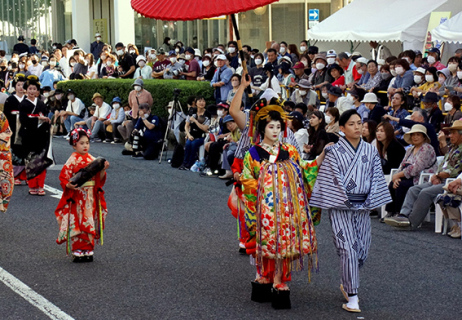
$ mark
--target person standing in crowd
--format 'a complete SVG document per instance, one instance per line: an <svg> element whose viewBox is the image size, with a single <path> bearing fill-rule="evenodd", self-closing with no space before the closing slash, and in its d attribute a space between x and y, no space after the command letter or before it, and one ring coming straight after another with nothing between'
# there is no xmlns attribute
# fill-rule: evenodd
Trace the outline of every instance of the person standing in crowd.
<svg viewBox="0 0 462 320"><path fill-rule="evenodd" d="M34 76L40 77L40 76L43 71L43 66L39 63L38 56L34 54L34 55L31 56L31 60L32 64L28 67L28 71L29 71L31 75L36 75Z"/></svg>
<svg viewBox="0 0 462 320"><path fill-rule="evenodd" d="M73 67L73 71L69 78L72 79L84 79L84 78L88 71L88 66L87 66L84 58L84 54L82 50L76 50L73 55L76 62L76 63ZM42 58L43 60L43 55Z"/></svg>
<svg viewBox="0 0 462 320"><path fill-rule="evenodd" d="M179 75L182 69L182 67L177 61L177 57L176 52L172 50L169 55L169 59L167 60L171 63L165 68L163 75L163 79L179 79L178 75ZM213 78L213 73L212 76Z"/></svg>
<svg viewBox="0 0 462 320"><path fill-rule="evenodd" d="M235 70L239 67L239 62L238 45L236 41L229 41L228 44L228 53L226 56L226 57L229 62L229 66Z"/></svg>
<svg viewBox="0 0 462 320"><path fill-rule="evenodd" d="M43 196L45 195L44 185L46 176L46 168L52 163L46 161L50 137L50 119L48 118L45 104L38 98L40 90L40 83L33 79L27 79L23 86L26 91L26 96L20 104L19 113L20 122L21 126L18 133L21 138L25 153L29 159L29 164L26 164L27 181L29 188L29 194Z"/></svg>
<svg viewBox="0 0 462 320"><path fill-rule="evenodd" d="M52 86L53 88L53 83L56 81L61 81L65 79L61 72L57 70L56 69L57 61L55 57L51 57L50 60L50 68L46 70L40 75L39 80L42 86L42 88L47 86L51 88Z"/></svg>
<svg viewBox="0 0 462 320"><path fill-rule="evenodd" d="M70 143L75 150L63 166L59 178L63 193L60 201L55 211L56 216L59 227L59 233L56 242L59 244L66 243L66 247L67 253L72 253L75 262L84 257L88 257L88 261L93 261L95 243L95 239L99 240L103 245L103 230L105 226L105 220L108 212L103 189L106 179L106 171L109 166L109 162L105 161L103 169L95 174L92 178L79 187L71 182L71 178L75 176L79 171L85 168L96 159L88 153L90 145L89 139L90 133L83 129L79 128L72 130L71 135Z"/></svg>
<svg viewBox="0 0 462 320"><path fill-rule="evenodd" d="M261 137L260 142L251 148L245 155L243 163L243 170L240 180L245 201L245 218L249 239L246 244L247 254L252 254L256 258L257 278L251 282L252 286L251 300L258 302L272 302L272 307L276 309L291 309L290 292L287 284L291 279L291 272L303 269L305 256L308 258L309 273L313 269L317 269L317 251L318 247L314 225L308 203L318 170L324 158L324 153L316 160L312 162L305 162L301 160L299 154L294 146L279 142L280 133L285 131L287 115L279 105L271 105L263 106L259 103L252 107L251 111L254 115L251 126L256 129L255 134ZM292 230L284 235L277 230ZM294 204L290 206L282 205L287 201Z"/></svg>
<svg viewBox="0 0 462 320"><path fill-rule="evenodd" d="M308 130L309 140L308 145L305 145L303 149L307 156L307 160L313 160L317 158L322 152L324 148L329 142L328 136L325 129L326 124L324 114L320 111L316 110L312 112L309 122L310 126Z"/></svg>
<svg viewBox="0 0 462 320"><path fill-rule="evenodd" d="M162 44L160 48L161 48L165 51L163 52L171 52L169 51L174 50L174 48L171 44L171 38L169 37L165 37Z"/></svg>
<svg viewBox="0 0 462 320"><path fill-rule="evenodd" d="M370 41L369 44L371 47L371 54L372 60L376 61L378 63L377 64L381 65L385 64L385 60L392 55L390 50L385 46L375 41Z"/></svg>
<svg viewBox="0 0 462 320"><path fill-rule="evenodd" d="M264 69L264 58L263 54L259 53L258 52L255 56L255 65L257 65L249 70L249 74L251 78L252 83L252 87L261 87L262 84L265 83L267 76L266 77L266 72Z"/></svg>
<svg viewBox="0 0 462 320"><path fill-rule="evenodd" d="M195 52L193 48L189 47L185 50L186 67L185 65L187 72L181 72L180 74L186 77L186 80L196 80L200 73L201 69L197 60L195 60L194 56Z"/></svg>
<svg viewBox="0 0 462 320"><path fill-rule="evenodd" d="M139 67L135 70L134 77L136 79L152 79L152 69L151 67L146 65L146 59L143 55L139 55L136 59L136 63Z"/></svg>
<svg viewBox="0 0 462 320"><path fill-rule="evenodd" d="M197 80L202 81L210 81L212 80L216 70L215 64L214 66L211 56L208 54L204 54L202 61L202 70L200 75L197 79Z"/></svg>
<svg viewBox="0 0 462 320"><path fill-rule="evenodd" d="M24 43L25 39L23 35L20 35L18 38L18 43L14 45L13 50L13 52L15 52L19 55L23 53L29 53L29 47L28 45Z"/></svg>
<svg viewBox="0 0 462 320"><path fill-rule="evenodd" d="M211 82L211 86L215 89L214 95L217 104L221 102L225 102L229 92L232 88L231 79L233 72L231 69L226 66L227 59L225 55L221 54L216 57L217 65L217 69Z"/></svg>
<svg viewBox="0 0 462 320"><path fill-rule="evenodd" d="M68 89L67 94L68 103L65 111L61 111L60 116L62 122L63 122L68 133L64 138L69 139L69 134L73 129L76 122L83 121L85 116L86 110L84 103L78 98L77 98L75 93L72 89Z"/></svg>
<svg viewBox="0 0 462 320"><path fill-rule="evenodd" d="M362 119L355 109L345 111L340 117L339 125L345 137L341 138L337 144L326 150L326 155L317 178L310 201L310 206L315 206L328 211L333 233L335 246L340 257L341 283L340 288L347 303L341 307L345 310L351 312L361 312L358 295L359 281L359 271L367 258L371 240L371 228L370 211L392 201L382 172L380 159L376 148L361 139Z"/></svg>
<svg viewBox="0 0 462 320"><path fill-rule="evenodd" d="M171 64L170 60L166 59L165 56L165 51L161 48L159 48L157 52L157 60L154 64L152 70L152 77L156 79L162 79L166 68Z"/></svg>
<svg viewBox="0 0 462 320"><path fill-rule="evenodd" d="M388 122L382 122L377 125L376 132L376 144L379 154L381 160L382 168L384 174L389 175L392 168L398 168L405 154L405 150L403 146L398 141L395 137L394 133L394 129L392 125Z"/></svg>
<svg viewBox="0 0 462 320"><path fill-rule="evenodd" d="M17 135L20 128L20 122L19 117L20 105L25 96L23 86L26 80L24 76L19 75L14 78L13 83L14 92L6 99L3 111L8 121L12 134L10 139L11 143L10 143L12 158L14 176L15 180L14 181L15 185L21 185L22 182L27 180L25 169L25 159L27 154L21 142L21 138Z"/></svg>
<svg viewBox="0 0 462 320"><path fill-rule="evenodd" d="M117 54L119 58L118 63L119 73L119 77L121 78L125 78L129 79L133 78L133 74L135 71L135 61L131 55L125 51L125 47L123 43L119 42L120 43L117 43L115 47Z"/></svg>
<svg viewBox="0 0 462 320"><path fill-rule="evenodd" d="M136 79L132 85L133 90L129 94L128 100L130 107L132 111L132 115L133 119L138 119L138 106L143 103L147 103L151 108L153 103L153 98L150 92L144 89L144 82L140 79Z"/></svg>
<svg viewBox="0 0 462 320"><path fill-rule="evenodd" d="M91 42L90 51L90 53L93 54L94 57L100 57L100 55L105 44L102 41L101 35L100 33L96 33L95 36L95 40L92 44Z"/></svg>
<svg viewBox="0 0 462 320"><path fill-rule="evenodd" d="M432 175L429 182L421 184L411 187L407 193L402 207L398 215L384 219L385 223L391 226L401 228L409 228L412 230L416 230L424 220L432 203L438 195L444 193L443 187L447 178L457 178L462 171L461 163L462 153L462 121L457 119L451 127L448 127L450 140L450 147L444 140L444 145L441 151L447 151L443 160L438 167L437 173Z"/></svg>
<svg viewBox="0 0 462 320"><path fill-rule="evenodd" d="M31 39L31 46L29 46L29 54L35 54L39 53L39 51L37 47L36 48L37 40L35 39Z"/></svg>

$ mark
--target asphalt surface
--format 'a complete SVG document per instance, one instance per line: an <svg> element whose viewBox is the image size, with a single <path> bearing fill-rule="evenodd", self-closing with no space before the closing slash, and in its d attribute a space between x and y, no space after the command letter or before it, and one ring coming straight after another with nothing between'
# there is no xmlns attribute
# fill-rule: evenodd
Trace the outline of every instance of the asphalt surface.
<svg viewBox="0 0 462 320"><path fill-rule="evenodd" d="M321 223L316 229L319 245L319 273L313 275L309 284L307 271L294 273L291 285L292 310L273 310L269 304L258 304L250 300L250 281L255 277L255 268L249 264L248 257L239 255L235 220L230 214L226 203L230 190L220 179L200 177L197 173L181 171L171 168L169 164L135 159L120 154L122 146L98 143L91 146L90 153L96 156L104 156L111 164L105 189L109 212L107 220L103 246L96 246L94 263L74 264L66 254L64 245L58 246L55 241L59 230L53 213L59 201L48 193L46 197L30 196L26 186L16 187L7 213L0 215L0 266L75 319L341 319L457 319L460 314L462 267L462 241L433 233L433 224L424 225L418 232L398 231L373 219L372 224L372 244L369 257L361 271L360 306L363 312L359 314L350 314L341 309L343 298L339 288L339 261L333 244L327 216L323 216ZM45 314L0 282L0 319L49 319ZM73 151L64 139L55 138L53 142L57 163L62 165ZM59 166L47 174L46 184L59 189Z"/></svg>

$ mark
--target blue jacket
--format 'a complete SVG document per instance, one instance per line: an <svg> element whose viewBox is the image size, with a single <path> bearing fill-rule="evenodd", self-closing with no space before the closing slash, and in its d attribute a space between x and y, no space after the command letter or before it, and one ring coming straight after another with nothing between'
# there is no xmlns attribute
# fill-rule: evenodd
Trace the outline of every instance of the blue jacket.
<svg viewBox="0 0 462 320"><path fill-rule="evenodd" d="M222 83L226 84L218 88L215 88L215 96L217 103L224 101L225 102L228 96L229 91L232 89L231 78L233 74L232 70L230 69L225 65L221 68L217 68L217 69L215 73L211 82L211 86L215 83L224 82Z"/></svg>
<svg viewBox="0 0 462 320"><path fill-rule="evenodd" d="M53 89L53 82L56 81L60 81L64 80L64 78L62 74L58 71L54 69L54 70L49 69L42 72L42 73L39 78L39 80L41 84L41 88L48 86Z"/></svg>

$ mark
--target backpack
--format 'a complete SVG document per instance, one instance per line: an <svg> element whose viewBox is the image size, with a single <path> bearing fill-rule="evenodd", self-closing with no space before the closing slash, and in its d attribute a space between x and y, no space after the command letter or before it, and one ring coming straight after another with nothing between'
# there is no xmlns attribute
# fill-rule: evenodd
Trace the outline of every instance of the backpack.
<svg viewBox="0 0 462 320"><path fill-rule="evenodd" d="M184 148L181 144L177 144L174 148L173 153L170 164L174 168L179 168L183 162L184 158Z"/></svg>

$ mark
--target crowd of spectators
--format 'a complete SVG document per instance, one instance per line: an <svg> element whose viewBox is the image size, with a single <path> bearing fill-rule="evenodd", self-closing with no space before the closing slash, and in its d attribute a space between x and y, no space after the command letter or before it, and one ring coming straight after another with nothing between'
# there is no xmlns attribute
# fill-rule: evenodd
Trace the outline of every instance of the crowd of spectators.
<svg viewBox="0 0 462 320"><path fill-rule="evenodd" d="M236 102L245 114L253 102L248 93L257 98L269 91L284 102L284 109L292 116L288 126L304 159L311 160L317 157L327 143L338 141L342 136L338 123L339 116L348 109L356 109L363 120L362 134L365 142L375 145L382 160L383 171L387 176L393 168L399 171L390 178L390 190L395 201L387 207L388 214L384 221L396 227L418 228L431 202L442 192L447 178L457 178L462 171L460 164L462 140L461 104L462 88L462 49L458 49L446 62L442 62L440 50L433 47L423 54L417 50L406 50L395 56L384 46L371 41L371 51L365 54L358 52L321 51L304 40L298 45L272 41L262 51L245 45L240 56L236 41L203 50L186 46L180 41L165 38L161 47L142 52L133 44L117 43L114 47L101 41L101 35L96 34L89 53L85 53L73 39L64 44L55 43L51 52L39 51L33 39L28 47L21 35L9 62L5 57L5 53L0 51L0 106L9 95L18 94L17 77L37 77L41 85L39 98L45 103L55 136L68 137L68 133L78 125L92 130L91 141L124 145L122 154L150 160L157 159L164 144L164 134L169 126L168 138L173 144L182 146L182 159L178 169L200 171L205 176L218 176L224 179L233 178L232 164L243 130L229 113L230 105ZM209 82L214 92L215 103L208 106L203 96L189 97L187 106L178 109L171 104L170 112L179 115L171 122L152 113L153 96L144 86L144 79L172 79ZM57 88L57 82L66 80L113 79L114 78L134 79L126 104L119 96L108 102L98 91L94 93L91 106L85 106L74 91L63 92ZM434 173L428 185L417 185L420 172ZM451 236L460 238L460 214L452 229ZM241 86L248 86L248 91L238 95ZM451 186L460 185L462 180L458 179ZM437 156L444 156L437 164Z"/></svg>

